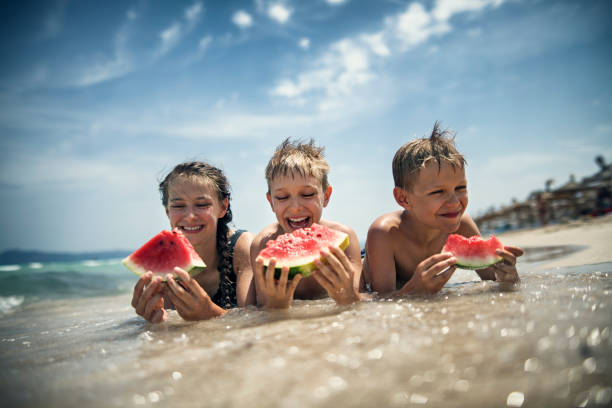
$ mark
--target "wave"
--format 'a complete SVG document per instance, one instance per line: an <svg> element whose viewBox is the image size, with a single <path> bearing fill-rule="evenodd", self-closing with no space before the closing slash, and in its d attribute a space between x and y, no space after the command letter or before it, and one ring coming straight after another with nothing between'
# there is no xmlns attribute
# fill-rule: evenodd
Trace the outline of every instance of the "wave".
<svg viewBox="0 0 612 408"><path fill-rule="evenodd" d="M16 271L22 268L21 267L20 265L1 265L0 268L0 272L7 272Z"/></svg>
<svg viewBox="0 0 612 408"><path fill-rule="evenodd" d="M6 297L0 296L0 316L9 314L16 310L24 301L24 296L8 296Z"/></svg>

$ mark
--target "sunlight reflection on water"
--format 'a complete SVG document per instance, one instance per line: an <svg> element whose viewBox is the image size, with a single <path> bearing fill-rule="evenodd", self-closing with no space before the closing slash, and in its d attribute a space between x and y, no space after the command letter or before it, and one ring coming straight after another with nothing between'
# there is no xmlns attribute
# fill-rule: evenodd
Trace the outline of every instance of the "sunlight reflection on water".
<svg viewBox="0 0 612 408"><path fill-rule="evenodd" d="M523 280L517 288L504 288L494 283L477 281L473 272L457 271L452 283L436 296L372 301L348 307L337 307L331 300L296 301L291 311L271 313L251 307L229 312L224 318L188 324L172 312L168 323L156 326L146 324L129 308L129 296L42 302L28 307L0 322L1 370L4 387L7 401L13 406L188 406L310 406L321 407L352 406L436 406L453 407L476 406L606 406L612 399L612 352L610 296L612 289L612 263L532 272L528 261L520 267Z"/></svg>

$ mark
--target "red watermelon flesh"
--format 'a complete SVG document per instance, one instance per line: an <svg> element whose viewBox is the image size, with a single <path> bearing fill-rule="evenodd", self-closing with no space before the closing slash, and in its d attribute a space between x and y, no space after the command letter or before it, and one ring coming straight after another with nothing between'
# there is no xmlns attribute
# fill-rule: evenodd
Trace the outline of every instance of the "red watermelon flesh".
<svg viewBox="0 0 612 408"><path fill-rule="evenodd" d="M122 262L128 269L139 276L150 270L155 275L160 275L164 281L168 273L175 275L174 271L174 267L180 267L192 275L200 273L206 266L191 244L178 228L171 231L162 231L151 239L140 248L124 259Z"/></svg>
<svg viewBox="0 0 612 408"><path fill-rule="evenodd" d="M458 259L457 266L464 269L482 269L501 261L503 259L496 254L496 249L503 249L503 244L494 236L491 235L486 241L479 236L474 236L467 238L463 236L455 234L450 234L442 251L451 253Z"/></svg>
<svg viewBox="0 0 612 408"><path fill-rule="evenodd" d="M321 250L331 246L338 247L343 250L347 248L349 244L349 239L348 234L317 224L312 224L311 227L298 229L292 232L278 236L275 240L271 240L266 243L266 247L261 251L259 255L264 261L264 266L268 266L271 259L276 259L275 277L279 278L282 266L289 266L289 279L298 274L305 276L309 276L316 267L313 262L320 257Z"/></svg>

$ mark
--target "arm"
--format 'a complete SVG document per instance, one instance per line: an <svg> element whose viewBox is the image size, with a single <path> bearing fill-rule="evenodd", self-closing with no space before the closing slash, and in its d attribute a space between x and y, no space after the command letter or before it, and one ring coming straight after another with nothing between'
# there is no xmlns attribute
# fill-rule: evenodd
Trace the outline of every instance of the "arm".
<svg viewBox="0 0 612 408"><path fill-rule="evenodd" d="M393 248L388 235L387 231L375 222L369 229L366 242L366 251L364 263L364 272L370 280L372 290L381 294L386 294L395 291L396 287L396 272Z"/></svg>
<svg viewBox="0 0 612 408"><path fill-rule="evenodd" d="M245 231L239 238L234 248L233 265L237 278L237 286L236 291L238 307L242 307L256 303L255 295L256 296L253 280L253 272L250 257L250 249L253 239L253 234Z"/></svg>

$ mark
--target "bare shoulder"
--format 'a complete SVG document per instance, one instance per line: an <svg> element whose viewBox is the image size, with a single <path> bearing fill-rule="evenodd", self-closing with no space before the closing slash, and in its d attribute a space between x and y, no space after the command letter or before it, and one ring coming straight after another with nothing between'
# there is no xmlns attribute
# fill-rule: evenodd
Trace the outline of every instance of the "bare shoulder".
<svg viewBox="0 0 612 408"><path fill-rule="evenodd" d="M252 240L250 247L251 254L258 254L265 246L268 241L274 239L279 236L283 232L280 226L277 222L267 226L258 233Z"/></svg>
<svg viewBox="0 0 612 408"><path fill-rule="evenodd" d="M353 229L348 226L345 225L337 222L326 220L321 219L319 222L320 224L325 226L331 229L343 232L350 235L355 235L355 233Z"/></svg>
<svg viewBox="0 0 612 408"><path fill-rule="evenodd" d="M468 214L464 214L461 219L459 227L456 233L463 236L468 237L476 235L480 235L480 232L476 224L472 218Z"/></svg>
<svg viewBox="0 0 612 408"><path fill-rule="evenodd" d="M254 234L248 231L244 231L240 236L236 242L234 249L234 253L244 253L248 254L250 252L250 248L254 238Z"/></svg>
<svg viewBox="0 0 612 408"><path fill-rule="evenodd" d="M368 232L368 238L384 239L394 232L399 231L402 221L402 215L403 211L401 210L385 214L384 214L377 218L370 226Z"/></svg>

